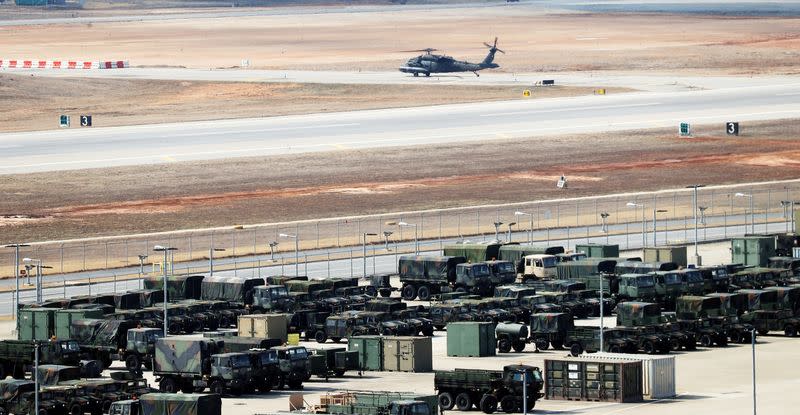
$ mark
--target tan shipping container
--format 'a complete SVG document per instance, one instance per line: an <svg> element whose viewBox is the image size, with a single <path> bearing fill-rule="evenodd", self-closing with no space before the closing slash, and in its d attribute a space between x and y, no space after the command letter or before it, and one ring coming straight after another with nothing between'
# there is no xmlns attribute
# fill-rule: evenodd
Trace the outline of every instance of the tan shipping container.
<svg viewBox="0 0 800 415"><path fill-rule="evenodd" d="M238 316L238 333L239 337L252 337L270 339L280 339L283 343L287 342L288 333L287 332L289 317L287 314L255 314Z"/></svg>
<svg viewBox="0 0 800 415"><path fill-rule="evenodd" d="M432 371L432 342L430 337L401 337L387 336L383 338L384 371L391 371L414 372L428 372Z"/></svg>

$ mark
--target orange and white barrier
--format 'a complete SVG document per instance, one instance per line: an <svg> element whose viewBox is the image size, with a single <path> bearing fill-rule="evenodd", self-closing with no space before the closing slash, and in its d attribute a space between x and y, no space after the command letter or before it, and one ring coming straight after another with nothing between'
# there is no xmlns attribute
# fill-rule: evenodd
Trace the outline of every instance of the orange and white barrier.
<svg viewBox="0 0 800 415"><path fill-rule="evenodd" d="M128 61L93 61L71 60L44 60L22 59L12 59L0 58L0 68L7 69L120 69L129 67Z"/></svg>

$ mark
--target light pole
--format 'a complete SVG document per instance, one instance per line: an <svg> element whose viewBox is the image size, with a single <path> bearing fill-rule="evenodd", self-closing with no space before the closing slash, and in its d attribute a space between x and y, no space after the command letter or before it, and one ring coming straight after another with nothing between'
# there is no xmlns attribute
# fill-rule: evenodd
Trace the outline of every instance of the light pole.
<svg viewBox="0 0 800 415"><path fill-rule="evenodd" d="M271 257L270 260L274 262L275 260L274 256L274 252L275 248L280 244L276 241L270 241L268 245L270 249L270 253Z"/></svg>
<svg viewBox="0 0 800 415"><path fill-rule="evenodd" d="M144 262L148 257L148 255L144 254L140 254L139 253L138 258L140 262L139 279L139 288L142 288L143 281L144 267Z"/></svg>
<svg viewBox="0 0 800 415"><path fill-rule="evenodd" d="M418 225L409 223L402 221L391 221L384 223L389 226L410 227L414 227L414 239L415 255L419 255L418 232Z"/></svg>
<svg viewBox="0 0 800 415"><path fill-rule="evenodd" d="M19 251L21 247L28 247L31 245L25 244L10 244L5 246L5 248L15 248L15 266L14 270L15 280L15 296L14 294L15 302L14 307L12 311L12 315L16 317L17 309L19 305L19 279L20 255Z"/></svg>
<svg viewBox="0 0 800 415"><path fill-rule="evenodd" d="M756 415L757 411L756 398L756 368L755 351L755 347L756 331L754 327L751 331L751 338L752 360L752 375L753 397L753 415Z"/></svg>
<svg viewBox="0 0 800 415"><path fill-rule="evenodd" d="M654 209L653 212L653 228L654 226L653 235L653 246L656 247L657 245L657 213L664 213L668 211L664 209Z"/></svg>
<svg viewBox="0 0 800 415"><path fill-rule="evenodd" d="M625 206L632 207L635 209L639 207L643 208L642 209L642 248L646 247L646 230L645 213L644 206L645 205L632 202L628 202Z"/></svg>
<svg viewBox="0 0 800 415"><path fill-rule="evenodd" d="M495 240L499 240L499 229L502 224L503 226L503 222L498 221L493 223L495 228Z"/></svg>
<svg viewBox="0 0 800 415"><path fill-rule="evenodd" d="M213 246L209 248L209 275L213 277L214 267L214 262L213 264L214 256L214 252L222 252L227 251L223 248L214 248Z"/></svg>
<svg viewBox="0 0 800 415"><path fill-rule="evenodd" d="M164 252L164 259L162 264L163 278L163 321L164 337L167 337L168 333L168 314L167 310L168 296L168 289L167 291L168 283L168 275L167 268L168 256L171 252L178 249L173 247L168 247L157 245L152 249L156 252Z"/></svg>
<svg viewBox="0 0 800 415"><path fill-rule="evenodd" d="M702 260L698 252L698 238L699 240L698 231L698 188L705 187L705 185L701 185L695 184L696 185L687 186L687 188L693 188L693 201L694 223L694 251L695 249L694 258L694 262L696 266L700 266Z"/></svg>
<svg viewBox="0 0 800 415"><path fill-rule="evenodd" d="M790 206L792 202L787 200L781 200L780 203L783 209L783 217L785 220L785 232L789 234L789 230L790 220L788 213L789 207Z"/></svg>
<svg viewBox="0 0 800 415"><path fill-rule="evenodd" d="M533 214L520 211L517 211L513 214L516 216L529 216L530 221L528 235L529 233L528 242L532 244L533 221L534 217Z"/></svg>
<svg viewBox="0 0 800 415"><path fill-rule="evenodd" d="M522 369L521 371L522 375L523 393L523 400L522 404L523 410L523 415L527 415L528 411L527 402L527 380L528 374L526 369Z"/></svg>
<svg viewBox="0 0 800 415"><path fill-rule="evenodd" d="M508 228L507 237L507 242L511 242L512 234L512 226L516 225L516 222L511 222L507 224Z"/></svg>
<svg viewBox="0 0 800 415"><path fill-rule="evenodd" d="M279 237L287 238L291 238L294 239L295 243L295 277L299 276L299 240L298 235L294 235L290 234L281 233L280 232Z"/></svg>
<svg viewBox="0 0 800 415"><path fill-rule="evenodd" d="M39 355L40 343L38 340L34 340L34 347L35 351L34 355L34 372L33 374L35 386L34 385L35 391L34 395L35 399L35 409L34 413L39 414L39 374L38 370L39 366Z"/></svg>
<svg viewBox="0 0 800 415"><path fill-rule="evenodd" d="M387 252L390 251L389 244L389 237L394 233L390 231L383 231L383 233L385 241L385 248Z"/></svg>
<svg viewBox="0 0 800 415"><path fill-rule="evenodd" d="M42 300L42 269L53 269L49 266L44 266L41 259L23 258L23 262L27 264L34 264L36 271L36 275L35 279L36 285L36 302L41 304Z"/></svg>
<svg viewBox="0 0 800 415"><path fill-rule="evenodd" d="M609 231L607 222L607 218L611 215L607 212L601 212L600 215L602 223L601 230L601 232L606 234L606 244L610 243L609 242Z"/></svg>
<svg viewBox="0 0 800 415"><path fill-rule="evenodd" d="M367 269L367 261L366 242L367 236L377 236L377 233L370 233L366 232L362 234L363 238L362 242L363 254L363 277L366 278L367 274L366 267Z"/></svg>
<svg viewBox="0 0 800 415"><path fill-rule="evenodd" d="M744 197L749 198L750 205L751 225L751 234L755 234L754 227L754 198L752 194L739 193L735 193L734 197Z"/></svg>

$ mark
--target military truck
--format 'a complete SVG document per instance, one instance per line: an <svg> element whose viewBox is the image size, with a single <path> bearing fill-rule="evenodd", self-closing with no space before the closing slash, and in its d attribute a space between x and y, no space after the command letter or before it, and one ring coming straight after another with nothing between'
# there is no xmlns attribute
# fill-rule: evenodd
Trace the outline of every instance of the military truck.
<svg viewBox="0 0 800 415"><path fill-rule="evenodd" d="M256 389L263 393L271 391L274 386L279 383L281 372L277 351L268 349L251 349L245 352L249 356L252 367L252 378L247 390Z"/></svg>
<svg viewBox="0 0 800 415"><path fill-rule="evenodd" d="M796 337L800 328L800 318L794 317L792 310L756 310L743 314L739 319L744 323L751 324L756 330L759 335L766 335L771 331L782 331L786 337Z"/></svg>
<svg viewBox="0 0 800 415"><path fill-rule="evenodd" d="M206 276L201 283L200 299L205 300L219 300L228 302L242 307L253 303L254 287L264 285L264 278L251 278L211 276Z"/></svg>
<svg viewBox="0 0 800 415"><path fill-rule="evenodd" d="M644 301L654 301L657 299L655 277L648 274L623 274L618 276L618 290L616 294L618 302L635 300Z"/></svg>
<svg viewBox="0 0 800 415"><path fill-rule="evenodd" d="M26 371L34 365L35 354L34 341L26 340L1 340L0 345L0 379L10 376L20 379L24 377ZM80 363L80 349L77 342L70 340L37 341L39 352L39 364L50 364L76 366Z"/></svg>
<svg viewBox="0 0 800 415"><path fill-rule="evenodd" d="M741 323L738 318L739 314L736 310L730 309L730 303L735 302L734 298L739 297L739 303L746 301L743 294L718 294L703 297L695 296L682 296L677 299L676 308L677 318L683 320L696 320L705 319L710 321L713 327L723 332L730 341L737 343L749 342L753 327L749 324ZM701 342L710 346L709 341L714 341L715 333L707 332L711 339L706 338ZM723 298L728 305L724 306Z"/></svg>
<svg viewBox="0 0 800 415"><path fill-rule="evenodd" d="M82 415L86 413L97 415L101 415L100 403L88 397L83 387L73 386L48 386L40 387L40 391L46 392L51 396L53 400L62 403L68 415Z"/></svg>
<svg viewBox="0 0 800 415"><path fill-rule="evenodd" d="M430 300L431 296L446 291L445 287L450 290L469 292L481 295L489 295L492 289L490 272L488 266L484 263L477 263L469 264L464 257L401 256L398 261L398 272L402 286L401 290L402 298L409 301L418 298L423 301Z"/></svg>
<svg viewBox="0 0 800 415"><path fill-rule="evenodd" d="M554 312L563 312L563 307L548 300L548 298L543 295L538 295L526 296L519 299L520 306L524 308L530 315L532 314Z"/></svg>
<svg viewBox="0 0 800 415"><path fill-rule="evenodd" d="M496 241L489 241L481 243L462 243L448 244L443 246L443 255L453 257L463 257L468 261L472 263L491 261L500 259L500 250L503 244Z"/></svg>
<svg viewBox="0 0 800 415"><path fill-rule="evenodd" d="M679 325L673 324L665 317L662 315L661 308L658 304L641 302L625 302L617 305L617 327L637 327L642 326L654 328L656 333L667 336L670 349L676 351L681 349L692 350L696 348L696 339L694 333L685 331L680 329ZM650 337L655 342L651 345L646 347L640 343L640 348L648 353L654 353L658 351L659 341L664 339L657 339Z"/></svg>
<svg viewBox="0 0 800 415"><path fill-rule="evenodd" d="M115 402L110 406L108 415L162 415L166 414L177 415L222 415L220 395L185 394L163 393L147 393L134 400L127 400Z"/></svg>
<svg viewBox="0 0 800 415"><path fill-rule="evenodd" d="M358 351L353 351L349 352L343 347L339 348L317 349L310 350L308 365L308 378L315 374L318 377L327 379L330 377L343 377L347 371L356 371L360 369L358 355Z"/></svg>
<svg viewBox="0 0 800 415"><path fill-rule="evenodd" d="M330 338L334 343L338 343L344 338L361 335L374 334L379 334L377 327L367 324L366 318L362 315L349 313L344 313L346 314L329 316L325 321L323 326L318 328L314 335L314 339L319 343L324 343Z"/></svg>
<svg viewBox="0 0 800 415"><path fill-rule="evenodd" d="M560 306L563 312L572 314L575 318L582 319L588 317L589 312L586 306L582 301L578 300L577 296L573 294L565 292L539 292L539 295L544 296L548 303L556 304Z"/></svg>
<svg viewBox="0 0 800 415"><path fill-rule="evenodd" d="M780 256L776 257L769 257L768 268L785 269L791 272L792 276L796 276L800 275L800 259L787 256Z"/></svg>
<svg viewBox="0 0 800 415"><path fill-rule="evenodd" d="M429 315L433 325L436 330L444 330L447 324L451 322L468 321L475 321L476 317L466 306L455 303L439 303L431 305L429 311Z"/></svg>
<svg viewBox="0 0 800 415"><path fill-rule="evenodd" d="M159 300L174 301L188 299L201 299L201 288L204 275L169 275L167 278L167 299L159 298ZM163 290L163 284L164 276L147 276L143 278L143 286L145 290Z"/></svg>
<svg viewBox="0 0 800 415"><path fill-rule="evenodd" d="M295 301L289 293L288 289L283 285L267 285L253 287L253 300L251 306L252 312L290 312L294 311L295 305Z"/></svg>
<svg viewBox="0 0 800 415"><path fill-rule="evenodd" d="M34 415L35 411L34 393L35 387L34 381L8 378L5 378L0 381L0 412L7 414L11 413L16 414ZM65 412L63 405L59 402L54 401L48 392L40 393L40 408L39 415L56 415Z"/></svg>
<svg viewBox="0 0 800 415"><path fill-rule="evenodd" d="M79 387L83 389L91 402L91 408L90 410L92 414L107 414L113 402L130 399L132 396L124 390L124 382L111 379L76 379L74 380L60 381L57 385L66 386Z"/></svg>
<svg viewBox="0 0 800 415"><path fill-rule="evenodd" d="M618 326L613 330L621 332L626 337L636 342L636 347L645 354L670 353L672 346L669 335L662 333L654 326L637 326L633 327L625 326Z"/></svg>
<svg viewBox="0 0 800 415"><path fill-rule="evenodd" d="M525 266L525 257L533 255L546 255L553 256L559 254L564 253L565 249L561 246L551 246L547 247L515 244L505 244L499 248L499 255L496 259L512 262L516 267L518 274L523 274Z"/></svg>
<svg viewBox="0 0 800 415"><path fill-rule="evenodd" d="M709 266L707 267L702 267L698 268L704 281L704 293L725 293L729 291L729 278L727 268L723 266Z"/></svg>
<svg viewBox="0 0 800 415"><path fill-rule="evenodd" d="M588 313L588 316L595 317L599 317L601 313L601 306L600 291L592 289L576 290L572 292L576 297L576 298L584 303ZM602 299L602 314L605 316L610 316L616 304L612 297L605 293Z"/></svg>
<svg viewBox="0 0 800 415"><path fill-rule="evenodd" d="M600 351L600 327L595 327L577 326L572 329L567 331L564 342L564 345L569 349L572 356L577 356L584 352L589 353L594 353ZM614 353L636 353L638 350L638 344L635 340L630 338L626 332L616 328L611 328L603 330L603 351Z"/></svg>
<svg viewBox="0 0 800 415"><path fill-rule="evenodd" d="M498 323L495 327L495 335L497 343L497 349L502 353L506 353L510 352L512 348L517 353L524 351L529 334L528 326L523 324L513 323Z"/></svg>
<svg viewBox="0 0 800 415"><path fill-rule="evenodd" d="M573 316L568 313L537 313L530 316L530 338L539 350L547 350L551 345L555 349L561 350L566 340L567 332L574 328L574 323Z"/></svg>
<svg viewBox="0 0 800 415"><path fill-rule="evenodd" d="M776 301L776 308L790 310L796 315L800 314L800 285L796 286L774 287L766 287L764 291L775 291L777 296Z"/></svg>
<svg viewBox="0 0 800 415"><path fill-rule="evenodd" d="M684 286L684 294L691 295L703 295L705 292L705 283L701 271L695 268L688 268L675 271L681 276L681 279Z"/></svg>
<svg viewBox="0 0 800 415"><path fill-rule="evenodd" d="M410 393L394 392L349 391L340 393L332 393L321 399L321 404L314 407L316 413L344 415L436 415L436 396L419 395Z"/></svg>
<svg viewBox="0 0 800 415"><path fill-rule="evenodd" d="M222 394L228 392L235 394L241 393L248 385L252 376L252 371L249 355L242 353L219 353L222 347L221 343L208 339L195 339L161 338L156 341L153 374L159 384L159 388L162 392L174 393L179 390L185 393L201 392L207 388L213 393Z"/></svg>
<svg viewBox="0 0 800 415"><path fill-rule="evenodd" d="M113 361L121 358L119 351L127 348L127 332L135 326L134 322L123 320L93 319L72 320L69 329L70 337L78 342L83 358L102 361L104 369L110 367Z"/></svg>
<svg viewBox="0 0 800 415"><path fill-rule="evenodd" d="M740 289L735 292L747 295L748 305L747 311L768 310L775 310L777 307L777 292L773 291L750 289Z"/></svg>
<svg viewBox="0 0 800 415"><path fill-rule="evenodd" d="M473 369L456 369L452 371L436 371L434 377L434 387L438 394L438 401L440 409L446 411L455 407L462 411L468 411L474 405L487 414L494 413L498 408L507 413L521 412L523 405L523 384L527 394L526 408L531 411L535 406L537 400L543 396L541 392L544 384L541 372L538 367L523 365L509 365L504 367L502 371Z"/></svg>
<svg viewBox="0 0 800 415"><path fill-rule="evenodd" d="M658 271L650 273L654 278L656 299L666 310L674 310L675 304L675 299L680 296L685 294L684 292L685 286L681 275L678 270L671 271Z"/></svg>
<svg viewBox="0 0 800 415"><path fill-rule="evenodd" d="M555 278L557 274L556 267L558 260L554 255L540 254L528 255L523 258L524 264L522 274L522 282L524 283L531 280Z"/></svg>
<svg viewBox="0 0 800 415"><path fill-rule="evenodd" d="M307 379L309 374L308 367L309 354L306 348L301 346L282 346L271 348L278 353L279 368L281 372L273 389L283 389L285 385L292 389L297 389L302 387L302 382Z"/></svg>
<svg viewBox="0 0 800 415"><path fill-rule="evenodd" d="M378 274L369 275L369 284L366 288L366 293L372 297L376 297L379 295L384 298L389 298L392 292L397 290L397 288L391 286L390 281L393 274L389 273L382 273Z"/></svg>
<svg viewBox="0 0 800 415"><path fill-rule="evenodd" d="M509 261L491 260L485 262L489 268L491 273L491 281L494 286L505 284L510 284L515 282L517 278L516 268L513 263Z"/></svg>

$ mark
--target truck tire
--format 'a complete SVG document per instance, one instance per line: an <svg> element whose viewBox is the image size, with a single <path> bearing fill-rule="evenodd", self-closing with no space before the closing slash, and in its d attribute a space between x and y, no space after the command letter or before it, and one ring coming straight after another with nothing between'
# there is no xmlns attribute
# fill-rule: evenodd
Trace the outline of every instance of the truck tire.
<svg viewBox="0 0 800 415"><path fill-rule="evenodd" d="M185 380L181 385L181 391L185 394L189 394L194 392L194 387L191 380Z"/></svg>
<svg viewBox="0 0 800 415"><path fill-rule="evenodd" d="M377 297L378 293L378 291L376 287L370 285L365 288L365 293L370 296L373 297Z"/></svg>
<svg viewBox="0 0 800 415"><path fill-rule="evenodd" d="M438 397L438 403L441 409L447 411L451 410L455 404L454 398L450 392L441 392Z"/></svg>
<svg viewBox="0 0 800 415"><path fill-rule="evenodd" d="M722 347L726 347L728 344L728 340L727 336L721 335L723 336L718 336L718 338L716 341L717 346Z"/></svg>
<svg viewBox="0 0 800 415"><path fill-rule="evenodd" d="M69 411L69 415L83 415L84 411L81 405L79 404L73 404L72 406L71 404Z"/></svg>
<svg viewBox="0 0 800 415"><path fill-rule="evenodd" d="M41 415L48 415L49 413L50 412L46 409L43 408L39 410L38 414Z"/></svg>
<svg viewBox="0 0 800 415"><path fill-rule="evenodd" d="M217 394L221 396L223 395L225 391L225 387L223 382L220 380L215 380L211 382L209 389L211 393L213 393Z"/></svg>
<svg viewBox="0 0 800 415"><path fill-rule="evenodd" d="M546 350L549 348L550 344L548 340L544 338L537 338L535 341L536 347L540 350Z"/></svg>
<svg viewBox="0 0 800 415"><path fill-rule="evenodd" d="M471 409L472 405L472 400L469 394L464 391L456 396L455 401L455 406L461 411L467 411Z"/></svg>
<svg viewBox="0 0 800 415"><path fill-rule="evenodd" d="M575 357L579 356L583 351L583 347L578 343L572 343L570 347L570 354Z"/></svg>
<svg viewBox="0 0 800 415"><path fill-rule="evenodd" d="M109 369L113 362L109 354L102 354L100 357L101 362L104 369Z"/></svg>
<svg viewBox="0 0 800 415"><path fill-rule="evenodd" d="M166 393L177 393L177 385L174 379L170 377L165 377L160 381L159 386L160 391Z"/></svg>
<svg viewBox="0 0 800 415"><path fill-rule="evenodd" d="M498 406L498 402L497 398L493 395L489 394L485 394L481 399L479 406L481 411L482 411L486 414L491 414L496 411Z"/></svg>
<svg viewBox="0 0 800 415"><path fill-rule="evenodd" d="M654 344L650 341L646 341L643 345L642 349L645 354L653 354L656 352L656 348Z"/></svg>
<svg viewBox="0 0 800 415"><path fill-rule="evenodd" d="M517 340L512 343L512 347L515 352L520 353L520 352L524 351L526 344L523 340Z"/></svg>
<svg viewBox="0 0 800 415"><path fill-rule="evenodd" d="M381 297L385 298L389 298L391 295L391 289L389 288L381 288L378 292Z"/></svg>
<svg viewBox="0 0 800 415"><path fill-rule="evenodd" d="M140 371L141 367L141 362L138 356L134 354L131 354L126 357L125 361L125 365L128 370L132 372L136 372Z"/></svg>
<svg viewBox="0 0 800 415"><path fill-rule="evenodd" d="M504 413L514 413L518 411L518 407L516 397L512 395L507 395L500 399L500 406Z"/></svg>
<svg viewBox="0 0 800 415"><path fill-rule="evenodd" d="M302 387L302 381L298 380L290 380L292 381L288 381L287 384L290 389L301 389Z"/></svg>
<svg viewBox="0 0 800 415"><path fill-rule="evenodd" d="M341 337L331 337L331 341L334 343L340 343L342 339Z"/></svg>
<svg viewBox="0 0 800 415"><path fill-rule="evenodd" d="M797 334L797 329L795 326L791 325L787 325L784 329L784 333L786 337L795 337Z"/></svg>
<svg viewBox="0 0 800 415"><path fill-rule="evenodd" d="M426 285L423 285L418 288L417 293L419 300L424 301L429 301L431 297L431 292L430 288Z"/></svg>
<svg viewBox="0 0 800 415"><path fill-rule="evenodd" d="M609 352L612 353L621 353L621 349L619 345L614 344L609 346Z"/></svg>
<svg viewBox="0 0 800 415"><path fill-rule="evenodd" d="M427 337L431 337L434 336L434 328L431 326L426 326L426 327L422 329L422 335Z"/></svg>
<svg viewBox="0 0 800 415"><path fill-rule="evenodd" d="M699 342L702 347L710 347L713 345L713 341L710 336L711 335L705 334L704 334L699 338Z"/></svg>
<svg viewBox="0 0 800 415"><path fill-rule="evenodd" d="M405 301L410 301L414 300L417 296L417 292L416 287L415 288L412 284L408 284L404 286L403 286L401 291L402 297Z"/></svg>
<svg viewBox="0 0 800 415"><path fill-rule="evenodd" d="M502 353L506 353L510 352L512 346L510 341L506 339L502 339L498 341L498 350Z"/></svg>
<svg viewBox="0 0 800 415"><path fill-rule="evenodd" d="M757 329L757 331L758 335L765 336L769 333L769 330L765 329Z"/></svg>
<svg viewBox="0 0 800 415"><path fill-rule="evenodd" d="M321 344L326 342L327 341L327 337L326 333L322 330L318 330L315 334L314 339L315 337L316 342Z"/></svg>
<svg viewBox="0 0 800 415"><path fill-rule="evenodd" d="M553 340L551 343L552 347L557 350L562 350L563 348L563 341L559 339L557 340Z"/></svg>

